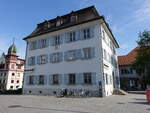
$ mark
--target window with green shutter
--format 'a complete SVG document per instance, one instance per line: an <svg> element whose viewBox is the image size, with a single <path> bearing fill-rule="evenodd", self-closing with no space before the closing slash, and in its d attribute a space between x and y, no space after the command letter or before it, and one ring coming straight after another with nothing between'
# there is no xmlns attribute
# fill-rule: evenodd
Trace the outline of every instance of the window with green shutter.
<svg viewBox="0 0 150 113"><path fill-rule="evenodd" d="M53 63L58 63L62 61L63 60L62 56L63 58L63 53L61 52L57 52L59 53L52 53L50 56L50 62Z"/></svg>
<svg viewBox="0 0 150 113"><path fill-rule="evenodd" d="M35 56L31 57L29 57L28 60L28 65L31 66L35 65L35 59L36 61Z"/></svg>
<svg viewBox="0 0 150 113"><path fill-rule="evenodd" d="M88 59L96 57L95 56L95 48L89 47L87 48L83 48L82 51L82 59Z"/></svg>
<svg viewBox="0 0 150 113"><path fill-rule="evenodd" d="M44 64L48 63L48 55L41 55L37 57L37 63L40 64Z"/></svg>

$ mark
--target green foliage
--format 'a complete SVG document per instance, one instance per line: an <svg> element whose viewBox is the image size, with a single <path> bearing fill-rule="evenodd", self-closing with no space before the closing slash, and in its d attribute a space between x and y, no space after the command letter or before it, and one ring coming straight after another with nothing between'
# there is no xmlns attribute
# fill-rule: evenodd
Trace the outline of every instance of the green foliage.
<svg viewBox="0 0 150 113"><path fill-rule="evenodd" d="M150 84L150 33L149 31L145 31L139 34L139 41L138 39L137 43L139 47L139 49L137 51L138 54L134 63L133 62L133 66L136 70L138 74L139 73L140 76L141 74L142 81L147 84Z"/></svg>
<svg viewBox="0 0 150 113"><path fill-rule="evenodd" d="M139 46L150 46L150 31L145 31L141 33L140 31L139 36L139 40L137 42Z"/></svg>

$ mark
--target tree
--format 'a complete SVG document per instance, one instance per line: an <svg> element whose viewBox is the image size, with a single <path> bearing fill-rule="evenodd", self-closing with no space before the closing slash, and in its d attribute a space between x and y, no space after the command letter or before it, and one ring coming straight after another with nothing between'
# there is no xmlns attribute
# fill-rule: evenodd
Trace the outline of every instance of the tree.
<svg viewBox="0 0 150 113"><path fill-rule="evenodd" d="M139 38L137 42L137 43L139 47L139 49L137 51L137 56L133 64L133 67L137 72L140 76L142 83L146 85L150 85L150 31L145 31L141 33L139 33Z"/></svg>

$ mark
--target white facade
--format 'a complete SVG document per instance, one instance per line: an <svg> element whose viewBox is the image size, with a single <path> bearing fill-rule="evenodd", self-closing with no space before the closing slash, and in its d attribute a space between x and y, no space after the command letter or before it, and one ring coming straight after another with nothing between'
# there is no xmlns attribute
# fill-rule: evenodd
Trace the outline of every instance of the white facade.
<svg viewBox="0 0 150 113"><path fill-rule="evenodd" d="M9 71L8 73L8 77L6 83L7 81L6 89L9 90L16 90L20 88L22 88L23 79L23 75L24 71ZM12 75L13 74L15 75Z"/></svg>
<svg viewBox="0 0 150 113"><path fill-rule="evenodd" d="M18 56L14 55L9 55L11 54L5 55L3 54L0 58L0 90L16 90L22 88L23 82L24 66L24 60L18 58Z"/></svg>
<svg viewBox="0 0 150 113"><path fill-rule="evenodd" d="M26 40L27 42L26 61L24 81L23 92L25 94L34 94L53 95L54 92L59 92L63 89L65 89L73 91L77 93L81 90L85 90L89 91L91 96L98 96L102 95L100 93L104 96L112 95L114 87L118 88L120 83L116 84L116 78L118 78L118 74L117 59L116 55L111 47L114 47L114 51L117 48L116 44L111 34L106 25L107 24L102 23L103 21L99 19L94 21L85 23L67 28L38 36ZM89 48L87 47L94 48L94 54L93 58L88 59L84 59L80 58L76 60L72 61L65 61L64 55L66 51L75 50L79 50L85 48ZM32 50L29 49L29 46L32 41L35 41L41 39L45 39L46 37L49 41L48 42L48 47ZM63 54L62 61L57 63L50 63L50 54L56 53L58 52L62 52ZM72 32L73 31L77 32L76 33L76 37L78 35L79 40L73 42L67 43L65 40L68 32ZM76 82L74 85L66 84L65 80L67 79L65 75L70 73L75 73L76 75ZM88 39L79 39L82 38L82 30L87 28L92 28L93 37L92 37ZM92 83L90 84L84 84L84 82L83 78L79 77L83 75L83 73L88 73L86 72L91 72L92 78ZM53 74L60 74L61 82L57 85L55 85L51 84L51 81L50 76ZM51 40L53 36L58 36L59 34L62 39L62 44L61 44L57 46L52 46L51 44L52 40ZM48 55L47 58L46 64L38 64L37 57L40 55ZM39 85L37 81L38 81L38 77L36 77L40 75L44 75L45 76L45 80L44 85ZM34 56L36 60L35 65L30 66L28 62L30 57L32 57ZM35 82L31 85L32 84L28 84L29 78L28 76L35 76L34 79ZM111 62L111 57L108 57L110 54L114 59L115 63L116 61L116 66L114 66ZM110 53L105 56L109 59L104 58L104 48L107 53ZM106 40L102 35L104 32ZM110 47L110 41L112 45ZM81 80L78 79L82 79L82 82L78 82L81 81ZM114 71L114 77L112 73L113 73ZM84 54L81 51L82 55Z"/></svg>

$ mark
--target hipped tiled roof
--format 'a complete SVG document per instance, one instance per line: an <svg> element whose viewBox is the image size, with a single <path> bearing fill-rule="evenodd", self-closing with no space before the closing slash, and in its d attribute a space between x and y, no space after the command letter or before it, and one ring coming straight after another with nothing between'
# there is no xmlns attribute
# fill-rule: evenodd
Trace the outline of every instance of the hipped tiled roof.
<svg viewBox="0 0 150 113"><path fill-rule="evenodd" d="M37 28L28 36L24 38L24 40L30 38L34 37L38 35L44 34L50 32L62 29L68 27L79 24L94 20L96 20L102 18L98 13L95 7L94 6L90 6L92 7L88 7L77 11L72 11L68 14L61 16L57 16L57 17L53 19L47 20L39 24L37 24ZM75 22L71 22L71 16L76 16L77 18ZM62 22L60 26L56 26L56 23L58 20Z"/></svg>
<svg viewBox="0 0 150 113"><path fill-rule="evenodd" d="M135 48L130 52L126 55L124 56L118 56L118 62L119 66L129 65L133 64L133 61L134 63L136 56L137 58L137 50L140 48L138 47Z"/></svg>
<svg viewBox="0 0 150 113"><path fill-rule="evenodd" d="M53 19L47 20L39 24L38 23L36 28L31 34L24 38L22 39L25 40L31 38L33 38L40 35L52 32L66 28L77 25L92 21L102 19L105 24L110 32L112 36L117 47L119 48L119 45L116 40L110 28L109 27L108 23L106 22L104 16L100 16L100 14L99 14L94 6L91 6L89 7L75 11L72 11L71 13L61 16L57 16L57 17ZM71 18L72 16L76 16L77 17L75 22L71 22ZM61 21L61 25L57 26L56 23L59 21Z"/></svg>

